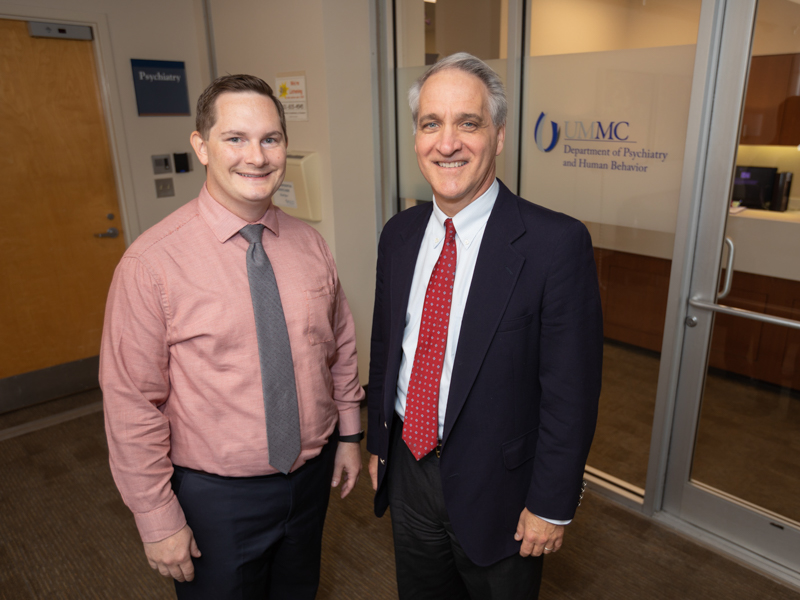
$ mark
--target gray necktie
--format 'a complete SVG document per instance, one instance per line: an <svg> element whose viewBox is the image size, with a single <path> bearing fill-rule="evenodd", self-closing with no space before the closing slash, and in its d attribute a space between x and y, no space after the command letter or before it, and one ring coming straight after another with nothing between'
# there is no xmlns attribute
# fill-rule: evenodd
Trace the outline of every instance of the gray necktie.
<svg viewBox="0 0 800 600"><path fill-rule="evenodd" d="M249 243L246 262L252 301L254 310L267 425L269 463L284 474L288 473L300 452L300 429L296 387L291 350L285 318L273 269L262 245L263 224L250 224L241 229L240 233Z"/></svg>

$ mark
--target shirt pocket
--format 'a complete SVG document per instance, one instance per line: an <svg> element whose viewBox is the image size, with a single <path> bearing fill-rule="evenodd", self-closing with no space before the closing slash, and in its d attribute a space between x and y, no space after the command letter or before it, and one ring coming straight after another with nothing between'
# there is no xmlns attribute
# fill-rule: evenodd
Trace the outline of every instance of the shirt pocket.
<svg viewBox="0 0 800 600"><path fill-rule="evenodd" d="M306 290L305 293L308 316L307 334L309 341L312 345L316 345L332 341L334 340L333 323L333 319L335 299L335 295L334 290L330 287L326 286L315 290Z"/></svg>

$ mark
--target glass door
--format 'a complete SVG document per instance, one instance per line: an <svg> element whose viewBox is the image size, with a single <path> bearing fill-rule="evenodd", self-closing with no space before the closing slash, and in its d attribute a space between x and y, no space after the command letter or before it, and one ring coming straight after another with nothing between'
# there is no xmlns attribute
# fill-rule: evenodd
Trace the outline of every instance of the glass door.
<svg viewBox="0 0 800 600"><path fill-rule="evenodd" d="M396 0L393 4L393 16L395 27L395 88L397 183L398 210L404 210L421 202L430 202L432 198L431 188L420 172L414 150L413 124L408 106L408 92L414 81L439 59L458 52L468 52L486 62L500 77L507 91L509 103L509 117L505 148L497 158L497 174L504 181L512 180L510 186L516 188L517 156L516 113L518 112L516 94L519 69L514 69L520 31L515 16L522 10L519 0Z"/></svg>
<svg viewBox="0 0 800 600"><path fill-rule="evenodd" d="M662 356L670 347L665 331L683 181L694 176L694 165L684 151L696 132L692 119L692 99L703 94L703 60L696 64L703 1L677 0L670 2L620 2L613 0L529 0L527 45L524 74L520 186L520 197L582 220L591 234L600 284L604 318L604 366L598 425L587 466L588 479L602 486L611 486L632 504L641 506L645 498Z"/></svg>
<svg viewBox="0 0 800 600"><path fill-rule="evenodd" d="M736 10L725 10L703 185L686 318L681 325L683 342L678 378L673 435L663 509L689 523L719 536L745 552L756 555L763 564L796 580L800 571L800 331L800 185L791 186L792 175L800 176L800 37L795 35L800 19L800 5L788 0L760 0L754 28L755 0L736 2Z"/></svg>

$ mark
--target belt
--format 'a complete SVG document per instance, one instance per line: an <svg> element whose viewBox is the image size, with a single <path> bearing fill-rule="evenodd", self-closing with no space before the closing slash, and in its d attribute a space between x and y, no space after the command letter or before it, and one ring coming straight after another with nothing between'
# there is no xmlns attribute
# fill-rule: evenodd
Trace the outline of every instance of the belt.
<svg viewBox="0 0 800 600"><path fill-rule="evenodd" d="M191 468L173 464L174 470L180 470L215 479L226 480L261 480L274 477L283 474L279 472L261 475L247 476L226 476ZM300 470L304 465L292 472L292 474Z"/></svg>

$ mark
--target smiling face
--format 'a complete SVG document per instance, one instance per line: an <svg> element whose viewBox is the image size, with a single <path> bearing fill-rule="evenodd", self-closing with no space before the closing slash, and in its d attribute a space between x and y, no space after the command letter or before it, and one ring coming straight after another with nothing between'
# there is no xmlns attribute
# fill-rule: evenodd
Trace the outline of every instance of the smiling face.
<svg viewBox="0 0 800 600"><path fill-rule="evenodd" d="M254 92L227 92L220 95L215 102L215 121L205 140L197 130L191 135L191 142L200 162L207 167L207 188L212 197L233 213L249 222L254 222L260 219L269 206L273 195L278 189L284 178L286 162L286 144L276 106L270 98Z"/></svg>
<svg viewBox="0 0 800 600"><path fill-rule="evenodd" d="M438 206L446 214L451 217L485 192L495 179L495 158L503 149L505 126L495 127L490 114L486 87L477 77L456 69L447 69L430 76L420 90L415 146L420 171L431 186Z"/></svg>

